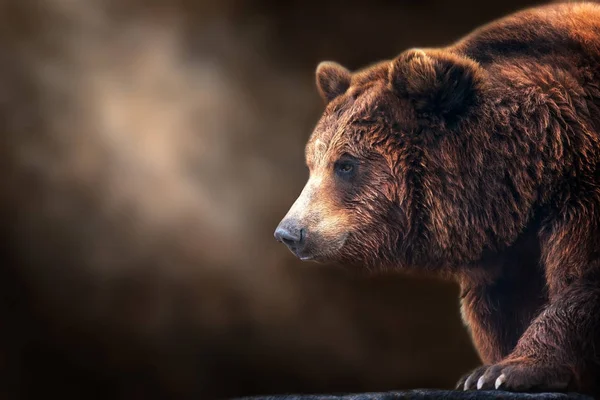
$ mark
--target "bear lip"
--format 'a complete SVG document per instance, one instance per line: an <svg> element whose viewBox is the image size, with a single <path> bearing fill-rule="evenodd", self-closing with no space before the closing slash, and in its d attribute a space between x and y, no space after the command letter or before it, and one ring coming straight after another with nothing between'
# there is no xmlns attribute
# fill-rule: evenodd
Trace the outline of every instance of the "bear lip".
<svg viewBox="0 0 600 400"><path fill-rule="evenodd" d="M313 252L310 248L306 251L308 249L302 249L301 251L293 250L292 249L292 253L302 261L313 261L319 263L321 262L334 261L336 257L335 256L343 247L347 240L350 234L347 231L339 240L338 238L335 248L328 248Z"/></svg>

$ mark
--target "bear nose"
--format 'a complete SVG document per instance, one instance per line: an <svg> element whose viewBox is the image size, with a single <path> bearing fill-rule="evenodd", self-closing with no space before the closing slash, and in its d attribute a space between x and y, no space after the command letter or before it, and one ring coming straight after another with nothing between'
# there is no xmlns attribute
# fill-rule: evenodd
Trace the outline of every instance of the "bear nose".
<svg viewBox="0 0 600 400"><path fill-rule="evenodd" d="M274 235L276 240L285 244L288 248L294 252L296 252L301 249L305 238L304 229L292 226L281 224L275 231Z"/></svg>

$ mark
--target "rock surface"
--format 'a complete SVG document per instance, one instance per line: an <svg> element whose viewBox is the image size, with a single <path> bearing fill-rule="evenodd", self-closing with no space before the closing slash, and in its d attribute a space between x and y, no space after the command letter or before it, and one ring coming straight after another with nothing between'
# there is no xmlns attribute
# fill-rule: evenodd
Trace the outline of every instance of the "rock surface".
<svg viewBox="0 0 600 400"><path fill-rule="evenodd" d="M389 392L373 393L347 394L335 395L330 394L316 395L300 395L296 394L280 395L259 396L243 398L237 400L388 400L411 399L419 400L430 399L457 400L484 399L526 400L553 399L559 400L566 399L591 400L591 397L575 393L518 393L498 391L462 391L440 390L412 390L408 391Z"/></svg>

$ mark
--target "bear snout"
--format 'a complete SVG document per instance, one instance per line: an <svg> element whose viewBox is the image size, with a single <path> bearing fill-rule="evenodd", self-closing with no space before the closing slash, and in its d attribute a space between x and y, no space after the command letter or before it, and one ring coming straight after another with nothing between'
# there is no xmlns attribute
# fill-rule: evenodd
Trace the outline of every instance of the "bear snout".
<svg viewBox="0 0 600 400"><path fill-rule="evenodd" d="M285 244L296 256L300 257L300 254L305 246L305 240L306 236L305 231L296 220L284 219L275 230L274 236L276 240Z"/></svg>

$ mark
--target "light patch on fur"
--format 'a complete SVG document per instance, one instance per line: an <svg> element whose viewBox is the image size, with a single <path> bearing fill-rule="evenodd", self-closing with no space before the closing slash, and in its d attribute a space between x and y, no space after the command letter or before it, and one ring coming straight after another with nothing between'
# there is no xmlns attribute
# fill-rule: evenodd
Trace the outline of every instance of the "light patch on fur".
<svg viewBox="0 0 600 400"><path fill-rule="evenodd" d="M320 175L314 175L309 181L309 182L311 185L313 190L321 186L323 179L322 175L318 174Z"/></svg>
<svg viewBox="0 0 600 400"><path fill-rule="evenodd" d="M314 144L314 154L316 159L318 160L322 160L325 156L327 150L327 146L324 142L317 138Z"/></svg>
<svg viewBox="0 0 600 400"><path fill-rule="evenodd" d="M319 216L314 227L320 232L329 231L336 227L344 226L348 219L346 213L337 212L324 195L317 191L320 187L323 181L323 177L319 175L313 175L308 181L301 193L290 209L286 217L293 217L299 219L310 219Z"/></svg>
<svg viewBox="0 0 600 400"><path fill-rule="evenodd" d="M284 219L291 218L295 218L302 221L305 217L308 209L309 209L313 195L314 186L313 182L313 178L311 177L296 200L291 207Z"/></svg>
<svg viewBox="0 0 600 400"><path fill-rule="evenodd" d="M348 228L351 224L350 215L337 207L332 199L327 187L327 180L325 176L313 173L299 196L290 209L288 213L284 218L296 219L307 231L309 235L314 234L323 242L318 244L318 249L314 256L322 256L335 253L343 246L348 236Z"/></svg>
<svg viewBox="0 0 600 400"><path fill-rule="evenodd" d="M337 215L330 215L326 212L330 210L324 210L325 212L321 214L324 218L320 218L316 226L316 231L326 236L333 235L337 236L340 232L340 228L348 225L348 219L345 213L337 213Z"/></svg>

